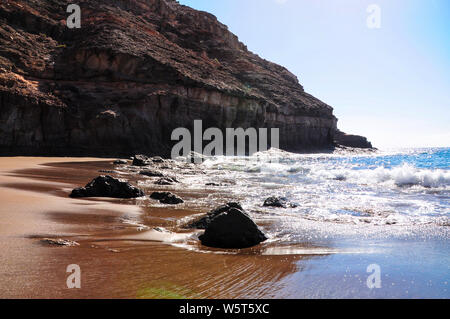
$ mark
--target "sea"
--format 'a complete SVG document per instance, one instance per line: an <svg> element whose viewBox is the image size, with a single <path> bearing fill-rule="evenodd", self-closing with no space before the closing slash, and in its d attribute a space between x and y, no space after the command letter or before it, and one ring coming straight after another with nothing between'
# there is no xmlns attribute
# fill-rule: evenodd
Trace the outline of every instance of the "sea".
<svg viewBox="0 0 450 319"><path fill-rule="evenodd" d="M450 277L450 148L415 148L359 152L344 149L330 154L296 154L274 149L247 157L209 157L200 165L205 175L188 177L185 181L188 188L204 188L205 183L215 183L218 192L211 192L208 186L208 196L200 197L197 202L200 206L215 206L230 201L238 201L267 235L270 239L252 253L270 257L302 256L296 263L297 271L283 281L283 294L276 297L291 298L450 298L448 284ZM288 204L286 208L264 207L265 200L271 196L284 197ZM380 287L373 287L368 281L374 268L380 270Z"/></svg>
<svg viewBox="0 0 450 319"><path fill-rule="evenodd" d="M221 179L233 181L234 185L228 189L237 197L241 197L244 193L243 204L248 210L257 212L260 220L268 219L275 220L278 224L276 237L295 243L297 234L294 230L304 220L333 224L357 226L403 226L424 225L449 227L450 221L450 148L427 148L425 149L406 149L382 151L360 154L346 151L330 154L301 155L275 150L256 154L252 157L232 158L223 157L207 159L203 165L216 181ZM262 207L264 200L272 196L283 197L295 207L282 210ZM325 229L332 235L333 225Z"/></svg>

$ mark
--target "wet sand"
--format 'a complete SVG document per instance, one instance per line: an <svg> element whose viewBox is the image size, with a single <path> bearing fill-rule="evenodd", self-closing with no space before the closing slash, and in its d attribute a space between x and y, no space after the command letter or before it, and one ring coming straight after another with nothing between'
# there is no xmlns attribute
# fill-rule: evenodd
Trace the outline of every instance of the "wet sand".
<svg viewBox="0 0 450 319"><path fill-rule="evenodd" d="M68 196L74 187L83 186L103 171L115 170L110 159L74 158L20 158L0 158L0 298L7 298L414 298L448 298L449 256L447 233L436 240L424 241L420 238L366 242L362 239L350 243L359 249L354 253L343 253L338 242L331 243L329 247L316 247L310 241L296 247L280 247L269 242L253 248L239 251L222 251L202 247L196 239L198 232L183 230L179 223L193 215L204 213L221 203L233 200L224 193L208 188L197 192L182 188L175 191L188 202L176 208L159 206L148 200L72 199ZM378 262L383 268L383 289L368 289L366 282L368 275L366 266ZM68 289L66 283L68 275L66 269L72 263L81 267L81 289ZM42 243L43 237L76 241L80 246L68 247L50 246ZM128 177L133 184L139 184L139 176L131 173ZM147 195L153 190L145 188Z"/></svg>
<svg viewBox="0 0 450 319"><path fill-rule="evenodd" d="M134 201L97 199L77 200L68 197L72 188L84 185L99 174L99 170L111 167L111 160L78 158L0 158L0 252L1 256L0 277L0 298L11 298L201 298L276 297L280 279L298 270L295 262L302 256L265 256L248 250L239 254L202 253L173 246L173 236L189 236L182 234L168 234L151 230L152 226L169 226L173 220L202 212L161 208L143 209ZM82 273L80 289L68 289L66 285L66 267L71 264L79 264ZM42 238L61 238L78 242L81 246L71 247L57 247L41 244ZM138 226L128 220L144 221L149 230L139 231Z"/></svg>

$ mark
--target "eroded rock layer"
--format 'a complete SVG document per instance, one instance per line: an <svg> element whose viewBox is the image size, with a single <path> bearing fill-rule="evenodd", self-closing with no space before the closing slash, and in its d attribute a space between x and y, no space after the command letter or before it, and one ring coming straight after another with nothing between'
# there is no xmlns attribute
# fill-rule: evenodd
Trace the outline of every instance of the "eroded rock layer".
<svg viewBox="0 0 450 319"><path fill-rule="evenodd" d="M170 139L172 130L179 127L192 128L194 119L203 119L203 128L212 127L255 127L280 128L280 147L286 150L303 151L328 148L334 144L337 122L331 107L305 92L295 76L283 67L267 61L248 51L244 44L211 14L194 10L171 0L113 0L77 1L81 8L81 29L70 29L66 26L67 6L73 1L53 0L1 0L0 6L0 154L90 155L105 156L129 155L135 153L169 155L173 143Z"/></svg>

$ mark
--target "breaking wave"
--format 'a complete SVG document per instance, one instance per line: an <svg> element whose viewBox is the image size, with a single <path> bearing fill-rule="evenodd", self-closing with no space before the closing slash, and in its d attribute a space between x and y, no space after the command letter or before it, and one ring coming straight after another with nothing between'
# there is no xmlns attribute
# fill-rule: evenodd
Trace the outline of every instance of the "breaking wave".
<svg viewBox="0 0 450 319"><path fill-rule="evenodd" d="M328 223L327 227L319 226L320 231L332 232L336 228L341 232L351 229L341 225L357 225L352 231L370 230L372 226L427 225L448 226L450 211L450 149L405 150L388 152L321 154L295 154L274 149L256 154L250 158L238 158L215 157L207 159L202 165L216 180L225 179L224 185L232 179L233 187L227 187L230 193L239 198L248 210L256 212L254 217L262 222L274 223L276 237L281 237L279 231L288 233L290 238L303 231L310 222ZM283 196L298 207L284 210L265 209L262 205L264 199L270 196Z"/></svg>
<svg viewBox="0 0 450 319"><path fill-rule="evenodd" d="M399 187L410 186L421 186L427 188L433 188L446 187L450 185L450 172L445 170L437 169L420 169L408 164L404 164L401 166L389 169L383 167L379 167L375 169L357 170L352 169L332 170L327 170L319 171L317 175L343 181L351 181L359 183L390 183Z"/></svg>

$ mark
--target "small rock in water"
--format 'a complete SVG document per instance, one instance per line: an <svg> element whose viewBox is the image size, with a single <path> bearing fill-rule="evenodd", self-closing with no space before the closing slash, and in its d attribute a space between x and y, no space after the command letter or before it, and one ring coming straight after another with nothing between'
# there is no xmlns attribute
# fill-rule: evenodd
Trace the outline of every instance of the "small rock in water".
<svg viewBox="0 0 450 319"><path fill-rule="evenodd" d="M150 197L151 198L155 200L160 200L170 195L172 193L168 192L155 192L151 194Z"/></svg>
<svg viewBox="0 0 450 319"><path fill-rule="evenodd" d="M73 241L61 239L57 239L45 238L41 240L41 242L48 245L61 246L73 247L74 246L79 246L79 243Z"/></svg>
<svg viewBox="0 0 450 319"><path fill-rule="evenodd" d="M207 183L204 185L209 186L217 187L222 186L220 184L216 183Z"/></svg>
<svg viewBox="0 0 450 319"><path fill-rule="evenodd" d="M145 170L138 173L141 175L149 177L164 177L164 174L162 172L154 170Z"/></svg>
<svg viewBox="0 0 450 319"><path fill-rule="evenodd" d="M268 239L254 222L243 210L233 207L229 207L227 211L221 213L212 218L208 225L206 227L205 233L199 237L199 238L203 245L210 247L228 249L241 249L255 246Z"/></svg>
<svg viewBox="0 0 450 319"><path fill-rule="evenodd" d="M197 220L185 226L185 228L190 229L206 229L207 226L211 223L212 219L213 219L220 214L228 211L232 208L236 208L242 211L243 211L243 209L240 203L231 202L221 206L211 211L204 216Z"/></svg>
<svg viewBox="0 0 450 319"><path fill-rule="evenodd" d="M166 161L161 157L157 156L152 158L151 157L151 161L154 163L163 163Z"/></svg>
<svg viewBox="0 0 450 319"><path fill-rule="evenodd" d="M148 157L144 155L136 155L132 158L133 160L132 166L149 166L151 163Z"/></svg>
<svg viewBox="0 0 450 319"><path fill-rule="evenodd" d="M128 163L128 161L126 160L117 160L112 163L115 165L127 165Z"/></svg>
<svg viewBox="0 0 450 319"><path fill-rule="evenodd" d="M207 160L207 157L202 154L193 151L192 150L186 158L189 163L199 164L202 163Z"/></svg>
<svg viewBox="0 0 450 319"><path fill-rule="evenodd" d="M169 192L155 192L150 195L150 196L152 199L159 200L161 204L175 205L180 204L185 202L181 199L181 198L176 195Z"/></svg>
<svg viewBox="0 0 450 319"><path fill-rule="evenodd" d="M116 171L108 170L99 170L100 173L109 174L114 174L115 172Z"/></svg>
<svg viewBox="0 0 450 319"><path fill-rule="evenodd" d="M163 177L155 182L156 185L165 186L174 185L172 184L179 183L180 182L176 179L171 177Z"/></svg>
<svg viewBox="0 0 450 319"><path fill-rule="evenodd" d="M298 205L288 202L286 198L282 197L274 197L276 196L266 199L263 206L266 207L272 207L285 208L289 207L294 208Z"/></svg>
<svg viewBox="0 0 450 319"><path fill-rule="evenodd" d="M141 197L145 195L143 191L127 182L122 180L117 179L107 175L108 176L99 176L89 183L84 187L74 189L69 197L75 198L92 197L100 197L123 198L125 199L130 198L134 198Z"/></svg>
<svg viewBox="0 0 450 319"><path fill-rule="evenodd" d="M181 199L181 198L174 194L171 194L160 200L160 203L164 204L173 205L177 205L185 202Z"/></svg>

